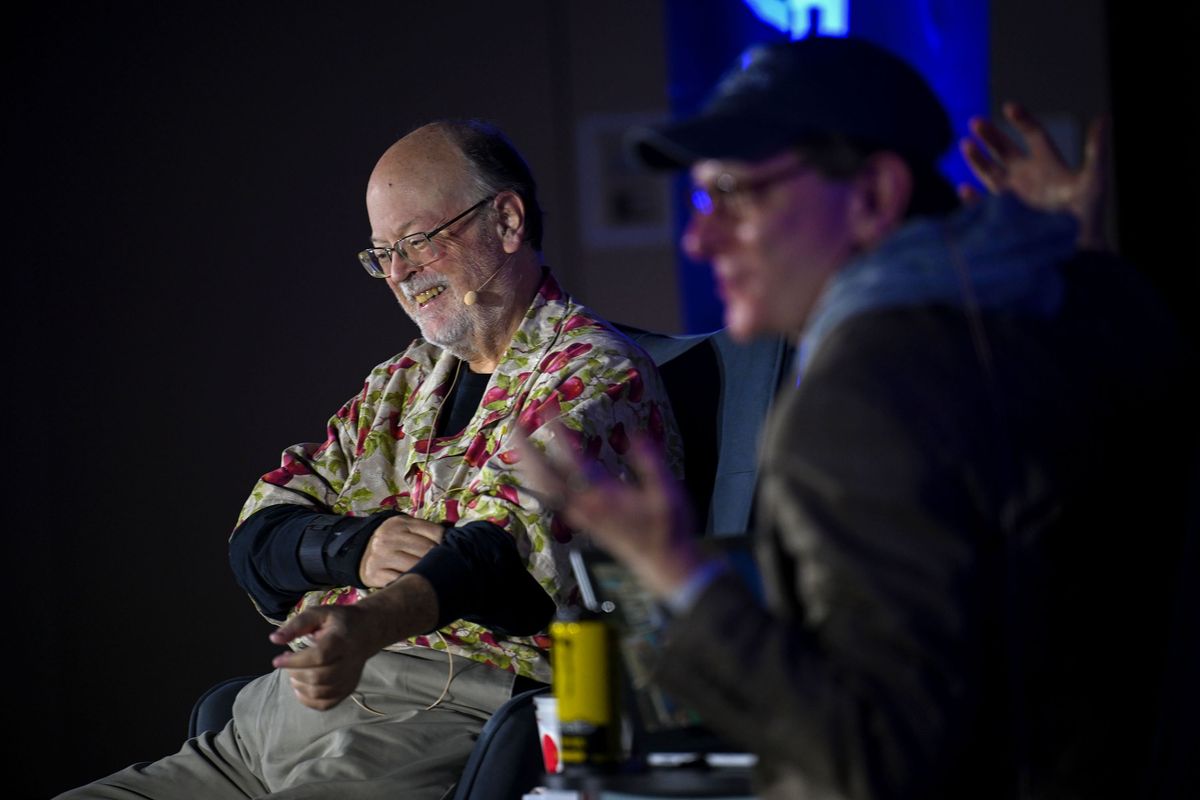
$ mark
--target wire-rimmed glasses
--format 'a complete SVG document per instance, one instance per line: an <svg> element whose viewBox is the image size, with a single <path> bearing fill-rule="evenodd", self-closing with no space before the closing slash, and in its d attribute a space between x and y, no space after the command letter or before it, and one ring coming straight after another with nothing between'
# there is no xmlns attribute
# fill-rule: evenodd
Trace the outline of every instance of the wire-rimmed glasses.
<svg viewBox="0 0 1200 800"><path fill-rule="evenodd" d="M797 176L813 168L812 164L801 162L776 173L753 179L740 179L729 173L721 173L710 186L697 185L692 188L689 199L693 210L703 216L711 216L714 212L738 215L744 212L749 204L766 190L783 181Z"/></svg>
<svg viewBox="0 0 1200 800"><path fill-rule="evenodd" d="M385 278L390 274L392 254L397 254L412 267L424 266L442 257L442 250L434 240L435 236L492 200L494 195L479 201L454 217L430 231L410 234L399 239L391 247L376 247L368 248L358 253L358 260L370 276L377 278Z"/></svg>

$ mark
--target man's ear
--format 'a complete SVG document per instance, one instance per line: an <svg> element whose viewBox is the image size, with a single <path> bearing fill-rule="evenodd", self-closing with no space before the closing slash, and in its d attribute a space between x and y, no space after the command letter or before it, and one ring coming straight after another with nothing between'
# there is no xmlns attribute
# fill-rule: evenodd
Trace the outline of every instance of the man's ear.
<svg viewBox="0 0 1200 800"><path fill-rule="evenodd" d="M497 233L506 253L515 253L525 240L525 210L523 200L517 193L510 190L506 190L499 193L494 201L497 212Z"/></svg>
<svg viewBox="0 0 1200 800"><path fill-rule="evenodd" d="M906 162L897 154L885 151L871 155L864 166L853 179L855 197L849 220L851 234L861 249L872 249L903 223L913 193L913 174Z"/></svg>

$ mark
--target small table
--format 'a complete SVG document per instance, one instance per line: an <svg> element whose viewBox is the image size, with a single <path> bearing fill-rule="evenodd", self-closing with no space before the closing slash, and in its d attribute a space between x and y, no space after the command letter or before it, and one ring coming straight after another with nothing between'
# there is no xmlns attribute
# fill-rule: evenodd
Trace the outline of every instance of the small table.
<svg viewBox="0 0 1200 800"><path fill-rule="evenodd" d="M530 800L634 800L640 798L657 798L719 800L754 800L751 784L751 770L747 767L731 767L711 768L690 767L651 768L636 772L619 772L563 773L546 776L543 787L525 796Z"/></svg>

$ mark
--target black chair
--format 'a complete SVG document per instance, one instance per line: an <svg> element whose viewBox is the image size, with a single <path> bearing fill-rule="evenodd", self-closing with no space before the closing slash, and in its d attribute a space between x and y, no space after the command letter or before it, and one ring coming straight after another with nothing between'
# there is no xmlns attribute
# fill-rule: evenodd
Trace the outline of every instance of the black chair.
<svg viewBox="0 0 1200 800"><path fill-rule="evenodd" d="M482 729L455 790L454 800L517 800L541 782L545 775L534 706L534 696L550 692L548 687L530 690L514 696L496 711Z"/></svg>
<svg viewBox="0 0 1200 800"><path fill-rule="evenodd" d="M235 697L242 688L258 676L241 676L227 679L207 689L196 701L191 712L188 725L188 738L193 738L204 732L221 730L232 717L232 710Z"/></svg>
<svg viewBox="0 0 1200 800"><path fill-rule="evenodd" d="M724 330L694 335L667 335L619 325L619 329L640 345L659 367L685 447L685 484L698 521L704 521L705 535L738 535L749 529L757 469L756 451L759 431L788 360L788 348L782 339L765 339L746 344L735 343ZM454 800L517 800L539 783L544 775L532 698L545 688L520 693L502 705L484 726L457 787ZM231 717L234 696L252 677L226 679L203 694L192 710L188 737L223 727Z"/></svg>
<svg viewBox="0 0 1200 800"><path fill-rule="evenodd" d="M660 370L685 447L685 480L699 523L704 523L704 534L716 536L739 535L749 530L757 472L758 435L770 405L789 364L790 348L782 338L761 338L745 344L736 343L724 329L700 335L668 335L617 325L649 354Z"/></svg>

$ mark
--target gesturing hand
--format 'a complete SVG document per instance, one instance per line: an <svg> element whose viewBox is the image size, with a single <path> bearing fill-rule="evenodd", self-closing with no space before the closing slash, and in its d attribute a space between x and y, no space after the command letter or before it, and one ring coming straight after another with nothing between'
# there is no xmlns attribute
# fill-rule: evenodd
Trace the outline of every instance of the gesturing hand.
<svg viewBox="0 0 1200 800"><path fill-rule="evenodd" d="M280 654L272 662L274 667L287 669L293 690L301 704L320 710L330 709L353 692L357 686L366 660L378 651L377 638L372 635L370 615L357 606L324 606L307 610L297 615L269 636L274 644L285 644L302 636L310 636L311 645L302 650Z"/></svg>
<svg viewBox="0 0 1200 800"><path fill-rule="evenodd" d="M441 541L444 531L443 526L406 515L399 515L387 519L373 532L360 562L359 575L364 585L371 588L380 588L387 585L409 570L431 549Z"/></svg>
<svg viewBox="0 0 1200 800"><path fill-rule="evenodd" d="M301 612L271 634L271 642L282 645L303 636L309 637L310 647L294 652L286 652L273 659L273 667L287 669L294 692L300 702L309 707L320 710L332 708L356 689L366 661L387 645L421 632L432 631L436 625L439 603L433 587L422 575L409 574L352 605L319 606Z"/></svg>
<svg viewBox="0 0 1200 800"><path fill-rule="evenodd" d="M1086 138L1082 164L1078 170L1070 170L1042 124L1018 103L1006 102L1002 109L1005 117L1017 131L1024 144L1024 149L989 120L979 117L971 118L969 126L974 138L966 137L960 141L960 151L974 174L990 193L1011 192L1029 206L1046 212L1069 212L1080 222L1079 246L1101 249L1105 246L1103 231L1107 137L1105 120L1099 118L1090 124ZM964 184L958 188L965 202L973 202L978 196L974 187Z"/></svg>
<svg viewBox="0 0 1200 800"><path fill-rule="evenodd" d="M564 439L556 434L545 455L528 441L517 439L521 459L518 467L529 485L549 499L551 505L559 507L569 525L590 534L593 539L629 568L649 590L663 597L684 585L703 560L691 535L690 511L680 485L665 464L659 448L647 438L634 439L629 461L635 479L632 483L618 480L558 443Z"/></svg>

